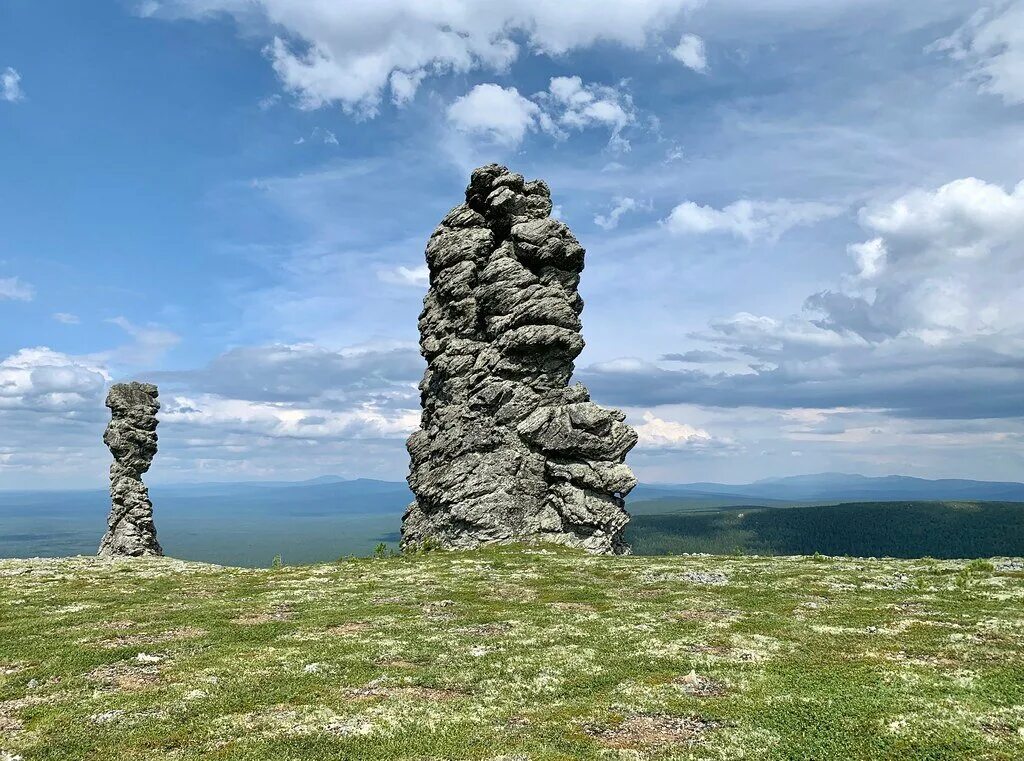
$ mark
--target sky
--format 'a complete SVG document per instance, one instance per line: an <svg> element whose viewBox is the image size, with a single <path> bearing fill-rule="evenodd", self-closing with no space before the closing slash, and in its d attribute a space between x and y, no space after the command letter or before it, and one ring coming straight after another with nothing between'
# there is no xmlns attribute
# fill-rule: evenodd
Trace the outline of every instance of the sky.
<svg viewBox="0 0 1024 761"><path fill-rule="evenodd" d="M401 480L408 470L404 439L419 424L417 318L426 288L425 242L446 211L459 203L471 168L494 160L551 185L556 212L588 250L582 284L585 349L575 368L597 402L622 408L641 437L628 461L643 481L732 481L827 471L1024 481L1024 0L622 0L618 2L337 0L5 0L0 15L0 488L102 486L107 472L105 392L113 381L148 380L161 386L160 448L149 482L301 479L325 474Z"/></svg>

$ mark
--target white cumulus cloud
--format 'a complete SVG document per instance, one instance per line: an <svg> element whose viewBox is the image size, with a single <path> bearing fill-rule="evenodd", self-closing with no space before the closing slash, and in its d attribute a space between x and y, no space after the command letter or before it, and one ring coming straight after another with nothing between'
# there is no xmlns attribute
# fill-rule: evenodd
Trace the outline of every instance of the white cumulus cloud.
<svg viewBox="0 0 1024 761"><path fill-rule="evenodd" d="M169 0L159 5L150 0L140 5L140 14L153 18L208 18L222 13L231 16L250 33L267 37L266 54L284 87L296 96L300 107L313 109L333 103L362 116L375 116L385 91L390 89L392 100L400 104L410 101L424 78L447 72L463 73L480 69L503 72L524 51L558 56L603 41L641 49L653 34L666 29L684 10L701 4L698 0L626 0L596 5L586 0L513 0L501 3L485 3L469 0L427 3L416 0L385 0L338 2L334 0Z"/></svg>
<svg viewBox="0 0 1024 761"><path fill-rule="evenodd" d="M874 204L860 210L860 224L874 237L847 247L859 270L850 289L813 295L809 305L827 315L823 325L845 328L874 339L908 332L930 342L940 342L999 331L1017 331L1024 327L1019 305L1024 297L1024 181L1010 191L976 178L961 178L933 190L915 190L888 202Z"/></svg>
<svg viewBox="0 0 1024 761"><path fill-rule="evenodd" d="M470 92L456 99L448 108L447 115L449 122L459 131L484 137L506 145L519 145L528 131L537 129L541 122L542 112L538 105L521 95L515 87L504 88L496 84L489 83L475 86Z"/></svg>
<svg viewBox="0 0 1024 761"><path fill-rule="evenodd" d="M858 266L857 277L864 280L869 280L879 275L884 269L886 262L887 252L884 241L881 237L877 237L861 243L851 244L847 247L848 254L854 259Z"/></svg>
<svg viewBox="0 0 1024 761"><path fill-rule="evenodd" d="M908 193L893 201L867 207L860 212L860 221L864 227L883 236L896 257L979 258L988 256L998 249L1019 240L1024 231L1024 181L1009 192L996 185L971 176L948 183L933 191L919 190Z"/></svg>
<svg viewBox="0 0 1024 761"><path fill-rule="evenodd" d="M630 143L621 136L622 130L637 120L629 93L617 88L594 83L584 83L579 76L551 78L548 89L526 98L514 87L505 87L492 83L478 85L450 105L447 112L448 121L461 132L479 136L507 146L518 146L530 131L543 132L564 140L570 133L592 128L604 128L610 131L609 147L628 151Z"/></svg>
<svg viewBox="0 0 1024 761"><path fill-rule="evenodd" d="M638 436L638 448L642 450L704 450L730 445L728 441L716 438L708 431L688 424L659 418L649 411L645 411L642 416L643 422L634 426Z"/></svg>
<svg viewBox="0 0 1024 761"><path fill-rule="evenodd" d="M704 39L696 35L687 33L682 36L677 46L670 51L673 57L687 67L699 73L705 73L708 69Z"/></svg>
<svg viewBox="0 0 1024 761"><path fill-rule="evenodd" d="M30 410L44 412L77 413L95 405L111 376L102 364L88 358L71 356L42 346L22 349L0 361L0 410Z"/></svg>

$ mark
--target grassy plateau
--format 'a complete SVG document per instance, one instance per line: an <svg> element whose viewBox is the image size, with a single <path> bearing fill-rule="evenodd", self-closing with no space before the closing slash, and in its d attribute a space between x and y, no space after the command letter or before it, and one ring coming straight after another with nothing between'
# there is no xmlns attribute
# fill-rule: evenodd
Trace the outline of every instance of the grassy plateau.
<svg viewBox="0 0 1024 761"><path fill-rule="evenodd" d="M330 564L245 570L165 559L117 560L90 558L0 561L0 759L29 761L83 759L505 759L1024 759L1024 565L1021 561L887 560L797 556L591 557L558 548L501 549L345 560Z"/></svg>

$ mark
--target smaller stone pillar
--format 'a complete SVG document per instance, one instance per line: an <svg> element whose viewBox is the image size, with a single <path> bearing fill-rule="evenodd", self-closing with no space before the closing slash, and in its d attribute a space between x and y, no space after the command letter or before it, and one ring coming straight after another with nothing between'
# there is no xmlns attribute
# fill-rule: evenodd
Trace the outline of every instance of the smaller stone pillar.
<svg viewBox="0 0 1024 761"><path fill-rule="evenodd" d="M159 407L157 386L146 383L132 382L112 385L105 403L111 411L111 420L102 438L114 457L110 470L111 510L108 519L108 530L101 542L98 554L104 556L127 556L162 555L163 551L157 540L153 517L153 507L141 475L148 470L157 451L157 414Z"/></svg>

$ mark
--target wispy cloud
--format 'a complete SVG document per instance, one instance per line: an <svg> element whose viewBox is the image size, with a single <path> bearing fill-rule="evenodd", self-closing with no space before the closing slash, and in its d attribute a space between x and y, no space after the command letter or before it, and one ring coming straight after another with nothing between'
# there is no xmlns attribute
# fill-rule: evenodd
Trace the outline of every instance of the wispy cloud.
<svg viewBox="0 0 1024 761"><path fill-rule="evenodd" d="M706 350L691 350L683 353L670 353L661 355L660 360L668 362L693 363L698 364L731 361L731 357L716 351Z"/></svg>
<svg viewBox="0 0 1024 761"><path fill-rule="evenodd" d="M17 277L0 278L0 300L5 299L23 301L30 301L34 298L35 292L34 288L30 285L23 282Z"/></svg>
<svg viewBox="0 0 1024 761"><path fill-rule="evenodd" d="M24 99L25 96L20 84L21 80L21 76L18 71L11 67L6 67L0 75L0 99L9 102L16 102Z"/></svg>
<svg viewBox="0 0 1024 761"><path fill-rule="evenodd" d="M814 224L822 220L837 216L842 212L842 207L820 202L801 202L784 199L769 201L757 201L744 199L732 203L720 209L687 201L676 206L663 222L672 233L690 234L727 233L750 242L761 240L775 241L792 228Z"/></svg>
<svg viewBox="0 0 1024 761"><path fill-rule="evenodd" d="M172 331L154 324L140 325L133 323L121 315L107 321L119 327L132 337L134 343L105 354L113 361L139 366L153 363L181 341L181 337Z"/></svg>
<svg viewBox="0 0 1024 761"><path fill-rule="evenodd" d="M411 268L403 266L378 271L378 277L385 282L418 287L419 288L426 287L429 283L429 270L426 264Z"/></svg>
<svg viewBox="0 0 1024 761"><path fill-rule="evenodd" d="M630 212L640 209L647 208L647 206L630 197L622 197L615 199L614 204L610 211L606 214L596 214L593 220L595 224L605 230L611 230L617 227L622 216Z"/></svg>
<svg viewBox="0 0 1024 761"><path fill-rule="evenodd" d="M1010 0L1006 2L993 3L978 10L966 23L950 36L937 41L927 48L932 52L946 52L955 60L963 62L967 67L968 75L978 82L982 91L998 95L1008 104L1024 104L1024 1Z"/></svg>

